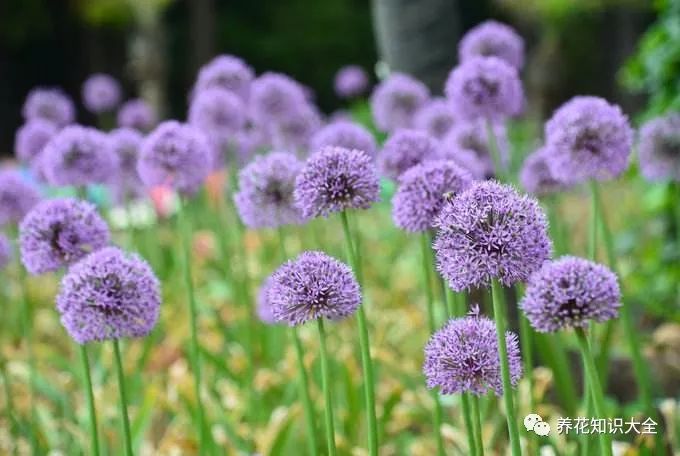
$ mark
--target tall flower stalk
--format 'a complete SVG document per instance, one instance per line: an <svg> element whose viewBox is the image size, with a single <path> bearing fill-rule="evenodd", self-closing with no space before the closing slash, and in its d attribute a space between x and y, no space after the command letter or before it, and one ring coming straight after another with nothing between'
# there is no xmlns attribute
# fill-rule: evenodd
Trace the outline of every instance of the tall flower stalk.
<svg viewBox="0 0 680 456"><path fill-rule="evenodd" d="M115 363L120 399L120 409L123 431L125 451L126 456L133 456L132 442L131 435L130 425L127 407L127 398L125 382L125 377L122 362L121 352L118 339L114 339L112 342L115 359Z"/></svg>
<svg viewBox="0 0 680 456"><path fill-rule="evenodd" d="M86 345L79 345L83 374L83 380L86 390L86 395L88 410L88 415L90 430L90 442L92 454L96 456L100 455L100 450L98 434L97 419L93 389L91 377L89 360Z"/></svg>
<svg viewBox="0 0 680 456"><path fill-rule="evenodd" d="M322 378L322 388L324 396L324 417L326 432L327 450L329 456L336 456L335 436L333 412L333 405L331 389L331 377L326 342L326 336L323 319L318 317L317 324L320 346L320 351Z"/></svg>

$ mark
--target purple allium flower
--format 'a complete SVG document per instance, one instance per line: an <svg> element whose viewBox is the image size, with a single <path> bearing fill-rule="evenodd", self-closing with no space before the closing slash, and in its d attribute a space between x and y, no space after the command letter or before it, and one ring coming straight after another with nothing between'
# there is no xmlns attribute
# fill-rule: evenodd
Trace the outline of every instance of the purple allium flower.
<svg viewBox="0 0 680 456"><path fill-rule="evenodd" d="M121 202L126 202L132 197L141 194L143 186L137 172L137 167L139 155L139 150L144 138L142 134L137 130L130 128L118 128L107 134L112 152L117 155L119 166L117 175L113 182L116 195Z"/></svg>
<svg viewBox="0 0 680 456"><path fill-rule="evenodd" d="M270 298L269 297L269 292L273 285L274 281L274 275L272 274L267 277L262 283L259 289L256 312L259 319L264 323L269 325L276 324L277 320L274 316Z"/></svg>
<svg viewBox="0 0 680 456"><path fill-rule="evenodd" d="M249 103L250 114L256 124L266 127L273 123L281 122L288 116L295 113L308 103L305 91L299 83L286 75L277 73L265 73L252 82Z"/></svg>
<svg viewBox="0 0 680 456"><path fill-rule="evenodd" d="M357 65L347 65L339 70L336 74L334 80L334 86L336 94L342 98L353 98L361 95L367 90L369 83L369 79L367 74L363 68Z"/></svg>
<svg viewBox="0 0 680 456"><path fill-rule="evenodd" d="M102 132L95 129L78 125L72 125L66 127L57 133L44 147L40 162L40 169L49 184L57 186L83 186L94 183L100 183L108 181L115 172L118 166L118 158L111 150L107 136Z"/></svg>
<svg viewBox="0 0 680 456"><path fill-rule="evenodd" d="M77 261L86 255L103 247L109 243L110 236L108 226L98 213L95 206L87 202L69 198L63 198L43 201L33 208L25 217L20 226L20 246L22 263L31 274L36 275L57 270L62 267Z"/></svg>
<svg viewBox="0 0 680 456"><path fill-rule="evenodd" d="M549 147L550 155L549 165L555 177L562 181L570 183L578 183L588 179L607 180L619 176L627 167L632 145L633 133L627 118L620 108L599 97L587 96L577 96L558 108L546 125L545 130L546 145Z"/></svg>
<svg viewBox="0 0 680 456"><path fill-rule="evenodd" d="M230 138L245 125L246 117L245 112L245 108L240 98L232 92L219 88L209 88L199 92L192 101L190 107L188 115L188 123L204 132L208 137L217 138L222 142Z"/></svg>
<svg viewBox="0 0 680 456"><path fill-rule="evenodd" d="M242 165L247 163L257 154L271 149L271 143L267 134L255 126L251 125L246 125L246 127L237 133L234 138L234 147L236 155L236 160L238 165Z"/></svg>
<svg viewBox="0 0 680 456"><path fill-rule="evenodd" d="M147 187L162 185L169 185L184 194L193 194L199 189L210 171L212 160L211 150L208 141L202 133L194 127L174 121L165 121L158 125L143 142L141 147L137 169L141 179Z"/></svg>
<svg viewBox="0 0 680 456"><path fill-rule="evenodd" d="M297 175L294 193L295 204L301 211L304 218L323 216L349 209L367 209L375 202L379 200L379 180L375 166L371 158L363 151L338 147L327 147L310 156L301 172Z"/></svg>
<svg viewBox="0 0 680 456"><path fill-rule="evenodd" d="M268 295L275 320L294 326L320 318L339 320L347 317L355 313L362 301L361 291L353 272L347 265L322 252L308 251L301 254L294 260L286 262L274 273Z"/></svg>
<svg viewBox="0 0 680 456"><path fill-rule="evenodd" d="M49 121L60 127L73 123L75 119L75 108L73 102L70 97L63 93L60 89L54 88L34 88L28 95L22 109L23 116L26 121L30 121L36 119L41 119Z"/></svg>
<svg viewBox="0 0 680 456"><path fill-rule="evenodd" d="M339 120L331 123L322 128L311 138L311 151L317 151L327 146L333 146L342 147L348 149L357 149L365 152L370 156L375 156L376 152L376 143L372 134L362 126L354 122L347 120Z"/></svg>
<svg viewBox="0 0 680 456"><path fill-rule="evenodd" d="M439 98L435 98L428 102L417 111L414 118L413 127L429 134L436 139L443 139L451 129L456 122L455 113L450 103L443 99Z"/></svg>
<svg viewBox="0 0 680 456"><path fill-rule="evenodd" d="M250 228L276 227L284 225L303 223L303 219L300 212L294 204L293 196L296 178L302 169L303 164L295 155L284 152L273 152L266 155L257 157L239 173L239 191L233 196L240 217L244 224Z"/></svg>
<svg viewBox="0 0 680 456"><path fill-rule="evenodd" d="M519 70L524 65L524 41L513 28L505 24L492 20L488 20L478 25L471 29L464 35L459 44L459 57L460 61L465 61L478 56L485 57L497 57Z"/></svg>
<svg viewBox="0 0 680 456"><path fill-rule="evenodd" d="M248 99L251 84L255 77L254 70L240 58L230 55L221 55L216 57L201 68L198 75L193 91L196 96L205 89L220 88L230 91L235 94L244 102Z"/></svg>
<svg viewBox="0 0 680 456"><path fill-rule="evenodd" d="M616 275L605 266L578 257L566 256L557 260L545 263L542 268L535 272L529 280L525 295L520 304L533 328L540 332L554 332L563 328L587 327L590 320L601 322L618 317L618 309L621 305L621 295Z"/></svg>
<svg viewBox="0 0 680 456"><path fill-rule="evenodd" d="M468 188L472 182L472 178L469 172L452 161L435 160L414 166L401 175L399 179L399 187L392 200L392 216L395 223L399 228L409 232L423 232L429 230L432 226L434 219L439 213L446 199L451 198Z"/></svg>
<svg viewBox="0 0 680 456"><path fill-rule="evenodd" d="M275 148L294 151L307 150L311 139L321 126L322 122L321 117L315 107L307 103L305 103L287 115L275 122L270 123L266 127L272 143Z"/></svg>
<svg viewBox="0 0 680 456"><path fill-rule="evenodd" d="M377 127L383 131L391 132L401 128L412 127L414 114L426 103L430 95L428 88L421 82L405 74L395 73L377 85L372 94L370 101L373 117Z"/></svg>
<svg viewBox="0 0 680 456"><path fill-rule="evenodd" d="M397 131L390 136L379 153L377 159L378 165L381 175L392 179L396 179L407 170L416 165L425 161L436 158L439 150L439 142L423 131L403 129Z"/></svg>
<svg viewBox="0 0 680 456"><path fill-rule="evenodd" d="M4 234L0 233L0 270L5 268L8 265L12 258L12 245L10 241Z"/></svg>
<svg viewBox="0 0 680 456"><path fill-rule="evenodd" d="M41 200L41 196L37 188L25 180L17 170L0 170L0 226L8 224L14 224L20 222L27 213Z"/></svg>
<svg viewBox="0 0 680 456"><path fill-rule="evenodd" d="M488 287L493 280L498 280L507 287L519 281L524 281L551 256L552 247L547 231L547 221L544 213L535 199L518 193L514 188L494 181L474 182L468 190L445 202L440 213L435 219L434 225L438 230L434 245L438 269L453 290L460 291L474 287Z"/></svg>
<svg viewBox="0 0 680 456"><path fill-rule="evenodd" d="M132 128L144 132L151 130L157 123L157 117L151 106L144 99L132 99L123 104L118 111L117 116L117 122L119 127L126 128Z"/></svg>
<svg viewBox="0 0 680 456"><path fill-rule="evenodd" d="M87 78L83 85L82 90L83 103L88 110L97 114L114 110L119 104L121 100L121 88L119 82L110 75L101 73L96 73Z"/></svg>
<svg viewBox="0 0 680 456"><path fill-rule="evenodd" d="M159 316L161 299L159 282L148 263L136 255L127 253L115 247L107 247L92 253L71 267L62 280L59 293L56 299L57 309L61 316L60 321L73 339L80 344L92 342L134 337L143 337L150 333L156 324Z"/></svg>
<svg viewBox="0 0 680 456"><path fill-rule="evenodd" d="M641 172L648 179L653 181L669 179L675 181L680 181L680 114L672 113L662 117L658 117L647 122L641 127L638 150Z"/></svg>
<svg viewBox="0 0 680 456"><path fill-rule="evenodd" d="M500 360L497 337L497 328L493 321L477 314L477 308L467 317L452 319L441 329L432 335L425 348L425 359L423 368L428 388L438 388L442 394L470 393L480 396L492 390L498 395L503 394ZM517 335L509 331L505 333L511 382L513 386L517 385L522 375L522 366Z"/></svg>
<svg viewBox="0 0 680 456"><path fill-rule="evenodd" d="M493 57L475 57L463 62L452 70L446 82L445 91L447 97L460 117L471 120L479 118L497 120L519 114L523 108L524 102L523 88L517 70L499 58Z"/></svg>
<svg viewBox="0 0 680 456"><path fill-rule="evenodd" d="M549 154L545 148L541 148L526 157L520 173L520 181L525 191L534 195L540 196L556 192L567 188L566 184L556 179L548 166Z"/></svg>
<svg viewBox="0 0 680 456"><path fill-rule="evenodd" d="M26 123L17 130L15 138L15 153L18 159L24 163L29 164L33 170L37 169L38 158L41 154L46 144L58 131L58 127L53 123L43 119L37 118Z"/></svg>
<svg viewBox="0 0 680 456"><path fill-rule="evenodd" d="M485 122L479 120L471 122L461 122L456 124L442 142L439 153L441 158L453 160L470 171L475 179L481 180L493 177L496 173L494 162L491 153L491 148ZM493 129L502 166L508 166L509 145L505 128L501 125L494 125Z"/></svg>

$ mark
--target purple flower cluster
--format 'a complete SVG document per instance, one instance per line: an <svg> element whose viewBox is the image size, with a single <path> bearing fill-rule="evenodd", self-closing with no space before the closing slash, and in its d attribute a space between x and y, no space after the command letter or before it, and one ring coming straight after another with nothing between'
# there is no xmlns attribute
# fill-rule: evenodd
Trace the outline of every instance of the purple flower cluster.
<svg viewBox="0 0 680 456"><path fill-rule="evenodd" d="M271 285L267 294L275 319L291 326L300 325L319 318L338 320L348 317L356 312L362 301L361 291L352 270L345 264L321 252L310 251L301 253L295 260L286 262L273 275Z"/></svg>
<svg viewBox="0 0 680 456"><path fill-rule="evenodd" d="M281 122L287 117L296 115L307 103L306 93L300 84L286 75L278 73L264 73L252 83L249 104L250 114L254 122L260 126L265 127Z"/></svg>
<svg viewBox="0 0 680 456"><path fill-rule="evenodd" d="M317 109L309 103L301 104L295 111L275 122L269 124L266 129L274 148L293 151L305 150L309 148L310 142L313 136L322 125L321 117Z"/></svg>
<svg viewBox="0 0 680 456"><path fill-rule="evenodd" d="M116 247L107 247L92 253L71 267L62 280L56 307L61 316L61 322L73 339L79 344L133 337L142 337L150 333L158 320L161 300L159 282L149 265L138 256L125 253Z"/></svg>
<svg viewBox="0 0 680 456"><path fill-rule="evenodd" d="M446 82L445 91L447 97L460 117L471 120L479 118L491 120L498 120L519 114L524 107L524 97L522 85L516 69L499 58L493 57L475 57L464 61L451 72Z"/></svg>
<svg viewBox="0 0 680 456"><path fill-rule="evenodd" d="M647 122L641 127L638 146L641 173L648 179L653 181L662 180L680 181L680 114L672 113L662 117L658 117Z"/></svg>
<svg viewBox="0 0 680 456"><path fill-rule="evenodd" d="M491 153L491 147L486 125L482 120L456 123L447 136L443 139L439 153L441 158L453 160L470 171L475 179L482 180L495 176L497 173ZM509 145L505 129L500 125L493 125L493 130L502 166L507 166L509 155Z"/></svg>
<svg viewBox="0 0 680 456"><path fill-rule="evenodd" d="M299 209L295 206L293 194L297 175L302 171L303 164L295 155L284 152L273 152L263 156L259 156L239 172L239 191L233 196L240 217L244 224L250 228L277 227L290 224L298 224L304 221Z"/></svg>
<svg viewBox="0 0 680 456"><path fill-rule="evenodd" d="M38 119L49 121L60 127L73 123L75 119L75 108L72 100L59 89L53 88L34 88L28 95L22 109L23 118L27 121Z"/></svg>
<svg viewBox="0 0 680 456"><path fill-rule="evenodd" d="M632 146L633 132L627 118L619 107L611 104L602 98L590 96L579 96L572 99L557 109L545 127L545 138L550 154L549 165L553 174L558 180L568 183L578 183L589 179L606 180L617 177L627 168Z"/></svg>
<svg viewBox="0 0 680 456"><path fill-rule="evenodd" d="M194 127L174 121L165 121L158 125L143 142L140 149L137 170L142 181L148 187L163 185L170 185L182 194L193 194L198 190L209 173L212 161L210 145L204 135Z"/></svg>
<svg viewBox="0 0 680 456"><path fill-rule="evenodd" d="M547 233L547 223L545 215L535 199L519 194L514 188L492 181L474 182L469 189L450 200L446 201L434 224L438 230L434 245L438 269L453 290L460 291L474 287L487 287L495 279L507 286L527 279L551 256L552 246Z"/></svg>
<svg viewBox="0 0 680 456"><path fill-rule="evenodd" d="M28 212L41 200L41 196L37 188L25 180L17 170L0 170L0 226L8 224L15 224L21 221Z"/></svg>
<svg viewBox="0 0 680 456"><path fill-rule="evenodd" d="M143 187L137 172L137 166L139 155L139 150L143 141L144 137L138 130L130 128L119 128L110 132L108 136L110 147L112 151L118 158L118 162L119 166L117 175L113 182L114 189L122 202L126 201L132 196L140 193Z"/></svg>
<svg viewBox="0 0 680 456"><path fill-rule="evenodd" d="M490 319L477 315L476 310L471 314L463 318L451 319L444 327L432 335L425 348L425 359L423 368L428 388L438 388L442 394L470 393L481 396L492 390L500 396L503 392L496 325ZM516 387L522 375L522 367L518 339L515 333L507 331L506 338L511 384Z"/></svg>
<svg viewBox="0 0 680 456"><path fill-rule="evenodd" d="M117 122L119 127L135 129L142 132L146 132L152 129L157 123L157 117L152 107L144 99L133 99L124 103L119 109L117 115Z"/></svg>
<svg viewBox="0 0 680 456"><path fill-rule="evenodd" d="M78 125L72 125L66 127L56 134L44 147L40 161L40 170L49 184L57 186L85 186L89 184L108 182L118 166L117 157L111 150L107 136L103 133L95 129Z"/></svg>
<svg viewBox="0 0 680 456"><path fill-rule="evenodd" d="M263 281L259 289L258 293L256 313L259 319L264 323L269 325L276 324L277 321L274 315L271 303L269 296L269 292L274 283L274 274L271 274Z"/></svg>
<svg viewBox="0 0 680 456"><path fill-rule="evenodd" d="M618 317L618 309L621 305L621 295L616 275L606 267L581 258L566 256L552 262L545 263L542 268L532 275L520 305L534 329L540 332L553 332L564 328L587 327L590 321L601 322Z"/></svg>
<svg viewBox="0 0 680 456"><path fill-rule="evenodd" d="M0 270L6 268L12 258L12 245L10 241L4 234L0 233Z"/></svg>
<svg viewBox="0 0 680 456"><path fill-rule="evenodd" d="M524 63L524 41L513 28L505 24L492 20L488 20L478 25L471 29L464 35L459 44L459 59L463 62L475 57L496 57L501 59L518 70L521 69Z"/></svg>
<svg viewBox="0 0 680 456"><path fill-rule="evenodd" d="M437 157L439 150L439 142L424 132L416 130L402 129L391 135L384 145L377 158L378 166L380 171L383 176L393 179L397 179L400 175L412 167L418 164Z"/></svg>
<svg viewBox="0 0 680 456"><path fill-rule="evenodd" d="M108 226L98 213L95 206L87 202L68 198L44 200L33 208L25 217L20 226L20 247L22 263L31 274L36 275L57 270L77 261L86 255L103 247L109 243L110 236Z"/></svg>
<svg viewBox="0 0 680 456"><path fill-rule="evenodd" d="M435 98L426 103L423 107L418 110L415 115L413 125L414 128L425 132L437 139L443 139L449 132L456 122L455 112L450 103L444 99L439 98Z"/></svg>
<svg viewBox="0 0 680 456"><path fill-rule="evenodd" d="M551 170L549 165L550 155L545 148L541 148L527 156L520 172L520 181L524 189L529 193L539 196L556 192L567 188L566 184L556 179Z"/></svg>
<svg viewBox="0 0 680 456"><path fill-rule="evenodd" d="M43 119L38 118L27 122L17 130L15 138L15 153L18 159L24 163L28 164L34 171L38 170L39 158L46 144L58 131L58 127L53 123Z"/></svg>
<svg viewBox="0 0 680 456"><path fill-rule="evenodd" d="M414 115L428 101L430 94L428 88L421 82L405 74L396 73L391 75L377 86L372 93L370 101L373 117L378 128L383 131L392 132L400 128L412 127Z"/></svg>
<svg viewBox="0 0 680 456"><path fill-rule="evenodd" d="M339 70L336 74L334 80L334 86L336 94L342 98L353 98L362 95L368 89L369 81L368 75L363 68L357 65L347 65Z"/></svg>
<svg viewBox="0 0 680 456"><path fill-rule="evenodd" d="M248 98L251 84L255 77L253 69L240 58L230 55L221 55L216 57L200 69L193 91L195 95L207 89L218 88L230 91L238 96L244 103Z"/></svg>
<svg viewBox="0 0 680 456"><path fill-rule="evenodd" d="M119 104L121 100L121 88L119 82L110 75L101 73L91 75L84 83L82 90L83 103L88 110L97 114L113 111Z"/></svg>
<svg viewBox="0 0 680 456"><path fill-rule="evenodd" d="M434 219L439 213L445 201L455 196L468 188L472 182L472 178L469 172L452 161L441 160L434 160L412 167L400 176L398 189L392 200L392 216L395 223L399 228L409 232L423 232L429 230L432 226Z"/></svg>
<svg viewBox="0 0 680 456"><path fill-rule="evenodd" d="M331 123L320 129L311 139L311 150L314 152L318 151L327 146L332 146L360 150L373 157L376 153L376 143L372 134L362 126L354 122L346 120L339 120Z"/></svg>
<svg viewBox="0 0 680 456"><path fill-rule="evenodd" d="M323 216L349 209L366 209L379 199L379 181L376 168L371 158L363 151L347 149L339 147L327 147L309 157L302 171L297 176L294 193L295 204L301 210L303 217L308 218Z"/></svg>

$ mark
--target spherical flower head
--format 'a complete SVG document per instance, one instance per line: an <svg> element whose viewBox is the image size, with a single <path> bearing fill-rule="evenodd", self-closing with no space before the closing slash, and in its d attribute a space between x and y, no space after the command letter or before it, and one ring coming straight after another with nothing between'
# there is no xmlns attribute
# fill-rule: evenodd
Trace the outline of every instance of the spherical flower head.
<svg viewBox="0 0 680 456"><path fill-rule="evenodd" d="M97 73L90 76L83 84L82 91L83 103L88 110L97 114L113 111L119 104L121 100L121 90L120 83L110 75L101 73Z"/></svg>
<svg viewBox="0 0 680 456"><path fill-rule="evenodd" d="M294 203L294 191L296 178L304 166L294 154L283 152L273 152L266 155L257 157L239 172L239 191L233 196L240 217L244 224L250 228L272 228L292 224L301 224L304 220L299 210Z"/></svg>
<svg viewBox="0 0 680 456"><path fill-rule="evenodd" d="M199 129L210 138L215 138L223 142L229 139L244 126L246 121L245 110L243 103L239 97L228 90L216 87L200 91L192 101L189 109L188 118L188 123Z"/></svg>
<svg viewBox="0 0 680 456"><path fill-rule="evenodd" d="M13 170L0 170L0 226L8 224L15 224L21 221L26 214L41 200L41 196L37 188L25 180L21 175L19 171Z"/></svg>
<svg viewBox="0 0 680 456"><path fill-rule="evenodd" d="M445 202L433 225L438 229L434 245L438 269L453 290L460 291L474 287L488 287L493 279L507 286L527 279L551 256L552 246L547 231L547 221L544 213L535 199L518 193L514 188L494 181L474 182L468 190Z"/></svg>
<svg viewBox="0 0 680 456"><path fill-rule="evenodd" d="M66 127L57 133L44 147L40 162L40 169L49 184L57 186L84 186L90 184L107 182L118 167L118 158L111 150L107 136L102 132L95 129L78 125L72 125Z"/></svg>
<svg viewBox="0 0 680 456"><path fill-rule="evenodd" d="M0 270L6 268L12 258L12 245L10 241L4 234L0 233Z"/></svg>
<svg viewBox="0 0 680 456"><path fill-rule="evenodd" d="M144 99L133 99L124 103L119 109L117 115L117 122L119 127L124 128L131 128L143 132L149 131L157 124L157 117L151 106Z"/></svg>
<svg viewBox="0 0 680 456"><path fill-rule="evenodd" d="M321 252L310 251L301 253L295 260L286 262L274 274L268 295L275 319L294 326L320 318L339 320L354 314L360 305L362 300L360 289L352 270L345 264Z"/></svg>
<svg viewBox="0 0 680 456"><path fill-rule="evenodd" d="M439 150L439 142L424 132L416 130L406 129L402 129L392 134L385 143L377 158L378 167L380 171L381 175L392 179L396 179L403 173L412 167L425 161L436 158Z"/></svg>
<svg viewBox="0 0 680 456"><path fill-rule="evenodd" d="M249 108L250 114L255 123L265 127L272 123L277 123L282 121L288 116L295 113L308 103L305 91L299 83L284 74L274 73L264 73L252 83L249 101Z"/></svg>
<svg viewBox="0 0 680 456"><path fill-rule="evenodd" d="M545 131L546 145L549 145L550 155L549 165L552 171L559 180L570 183L578 183L589 179L606 180L619 176L627 167L632 146L633 132L627 118L619 107L609 103L602 98L590 96L579 96L572 99L560 107L546 124Z"/></svg>
<svg viewBox="0 0 680 456"><path fill-rule="evenodd" d="M377 127L382 131L391 132L401 128L412 127L414 114L426 103L430 95L428 88L421 82L405 74L396 73L391 75L379 84L372 93L370 101L373 117Z"/></svg>
<svg viewBox="0 0 680 456"><path fill-rule="evenodd" d="M18 159L24 163L30 165L32 169L37 169L37 161L47 143L58 131L58 127L53 123L43 119L38 118L27 122L17 130L15 138L15 153Z"/></svg>
<svg viewBox="0 0 680 456"><path fill-rule="evenodd" d="M618 310L621 305L621 295L616 275L608 267L580 258L567 256L551 262L547 262L530 278L525 295L520 304L533 328L540 332L554 332L564 328L586 328L590 321L603 322L618 316Z"/></svg>
<svg viewBox="0 0 680 456"><path fill-rule="evenodd" d="M22 115L26 121L37 119L42 119L51 122L60 127L73 123L75 119L75 108L73 102L70 97L57 88L35 88L29 92L22 109Z"/></svg>
<svg viewBox="0 0 680 456"><path fill-rule="evenodd" d="M550 158L548 153L545 148L541 148L526 157L520 173L520 182L525 191L534 195L538 196L550 194L567 188L566 184L556 179L550 169L548 162Z"/></svg>
<svg viewBox="0 0 680 456"><path fill-rule="evenodd" d="M496 57L501 59L518 70L521 69L524 63L524 41L513 28L505 24L492 20L488 20L476 26L468 31L461 40L458 47L460 61L465 61L475 57Z"/></svg>
<svg viewBox="0 0 680 456"><path fill-rule="evenodd" d="M269 292L272 287L274 282L272 274L265 279L259 289L256 312L259 320L268 325L276 324L277 321L274 315L271 303L269 296Z"/></svg>
<svg viewBox="0 0 680 456"><path fill-rule="evenodd" d="M409 232L425 232L431 228L435 217L439 214L444 202L465 190L472 184L472 177L469 172L452 161L440 160L434 160L417 165L406 171L399 179L399 187L392 200L392 216L395 223L399 228Z"/></svg>
<svg viewBox="0 0 680 456"><path fill-rule="evenodd" d="M638 148L641 172L648 179L654 181L667 180L680 181L680 114L672 113L662 117L658 117L647 122L641 127Z"/></svg>
<svg viewBox="0 0 680 456"><path fill-rule="evenodd" d="M117 155L119 167L118 180L122 179L127 182L138 182L139 180L137 173L137 166L140 148L144 138L142 134L137 130L130 128L119 128L111 131L108 135L108 138L111 150Z"/></svg>
<svg viewBox="0 0 680 456"><path fill-rule="evenodd" d="M372 134L364 127L354 122L347 120L339 120L331 123L320 129L311 139L311 151L317 151L327 146L333 146L342 147L348 149L355 149L363 151L370 156L375 156L376 152L376 143Z"/></svg>
<svg viewBox="0 0 680 456"><path fill-rule="evenodd" d="M485 395L491 389L498 395L502 395L503 391L496 325L488 318L479 316L476 309L466 317L452 319L431 337L425 348L425 359L423 368L428 388L439 388L441 394L471 393L480 396ZM522 367L518 339L515 333L507 331L506 342L509 365L511 384L516 387L522 375Z"/></svg>
<svg viewBox="0 0 680 456"><path fill-rule="evenodd" d="M230 91L236 95L244 102L248 99L250 87L255 77L255 73L251 67L241 59L235 56L229 55L221 55L216 57L200 69L193 91L196 95L207 89L219 88Z"/></svg>
<svg viewBox="0 0 680 456"><path fill-rule="evenodd" d="M71 337L79 344L145 336L149 334L156 324L159 316L161 299L159 282L148 263L136 255L124 252L114 247L107 247L93 253L71 267L62 280L56 302L61 322Z"/></svg>
<svg viewBox="0 0 680 456"><path fill-rule="evenodd" d="M110 239L109 229L106 223L97 212L96 207L88 202L67 198L44 200L34 207L25 217L20 226L20 248L22 262L30 274L36 275L57 270L81 259L86 255L107 245Z"/></svg>
<svg viewBox="0 0 680 456"><path fill-rule="evenodd" d="M336 94L341 98L352 98L357 97L365 93L369 84L369 79L367 74L363 68L357 65L348 65L341 68L336 74L334 80L334 86Z"/></svg>
<svg viewBox="0 0 680 456"><path fill-rule="evenodd" d="M310 156L302 170L297 177L294 192L295 205L301 210L303 218L311 218L319 216L326 216L349 209L367 209L375 202L379 200L379 180L375 166L371 158L363 151L338 147L327 147Z"/></svg>
<svg viewBox="0 0 680 456"><path fill-rule="evenodd" d="M160 124L146 137L141 146L137 168L140 178L147 187L163 185L171 186L181 193L190 195L195 193L201 186L211 169L212 159L210 146L204 135L194 127L174 121L165 121Z"/></svg>
<svg viewBox="0 0 680 456"><path fill-rule="evenodd" d="M523 108L524 102L523 88L517 70L499 58L493 57L475 57L463 62L453 69L446 82L445 89L446 96L452 104L457 114L462 118L470 120L481 118L485 119L498 120L519 114Z"/></svg>
<svg viewBox="0 0 680 456"><path fill-rule="evenodd" d="M322 124L321 117L316 108L308 103L300 105L294 110L287 115L275 122L271 122L265 127L270 138L272 144L275 148L279 149L295 151L306 151L314 134L318 131Z"/></svg>
<svg viewBox="0 0 680 456"><path fill-rule="evenodd" d="M481 180L487 179L496 175L495 165L491 153L491 147L489 143L489 137L485 122L478 120L470 122L460 122L453 126L447 136L442 140L439 154L441 158L455 161L470 171L476 179ZM492 127L502 166L507 166L509 159L509 144L505 128L501 125L495 123Z"/></svg>
<svg viewBox="0 0 680 456"><path fill-rule="evenodd" d="M414 128L425 132L437 139L443 139L449 132L456 122L455 112L450 103L443 99L437 98L428 102L416 112L413 124Z"/></svg>

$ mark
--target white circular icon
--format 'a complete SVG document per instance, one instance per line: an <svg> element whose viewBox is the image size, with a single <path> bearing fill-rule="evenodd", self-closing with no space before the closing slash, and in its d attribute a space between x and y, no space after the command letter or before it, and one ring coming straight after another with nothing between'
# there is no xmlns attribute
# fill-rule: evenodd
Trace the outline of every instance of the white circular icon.
<svg viewBox="0 0 680 456"><path fill-rule="evenodd" d="M547 436L550 432L550 427L549 423L542 421L534 424L533 430L537 435L542 436Z"/></svg>
<svg viewBox="0 0 680 456"><path fill-rule="evenodd" d="M538 414L532 413L533 414L528 414L524 419L524 425L527 431L533 431L536 424L542 421L542 419Z"/></svg>

